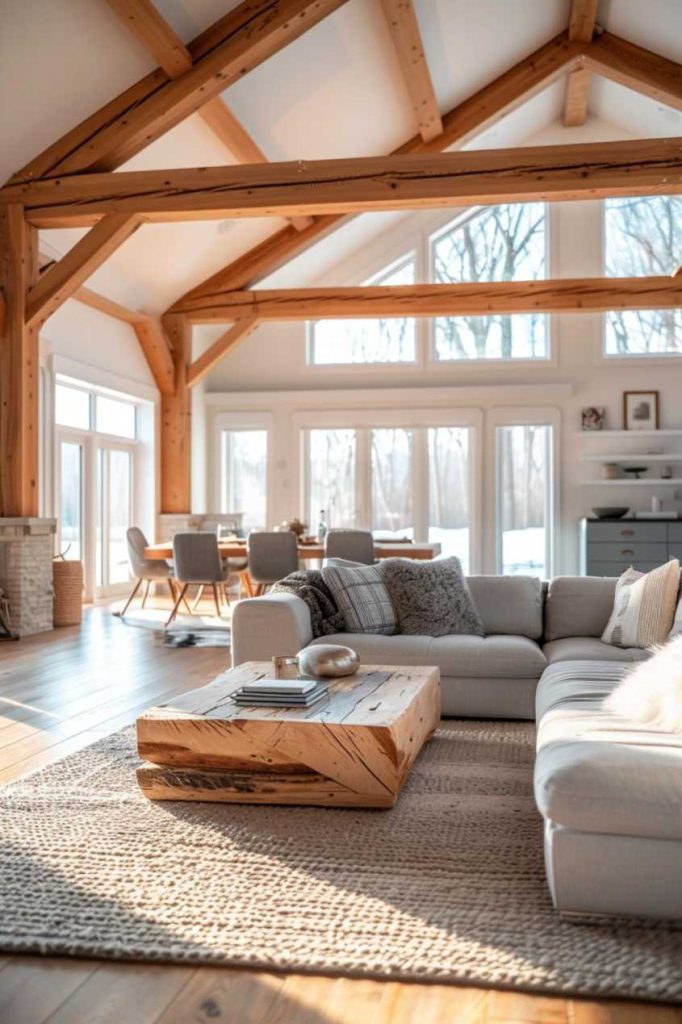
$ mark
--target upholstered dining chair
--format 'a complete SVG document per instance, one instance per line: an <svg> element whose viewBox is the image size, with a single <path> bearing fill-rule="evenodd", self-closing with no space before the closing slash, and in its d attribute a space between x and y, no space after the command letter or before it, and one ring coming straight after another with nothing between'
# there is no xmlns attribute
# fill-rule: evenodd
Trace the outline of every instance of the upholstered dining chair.
<svg viewBox="0 0 682 1024"><path fill-rule="evenodd" d="M120 613L120 618L124 616L142 584L145 584L142 599L141 608L145 607L151 583L159 581L167 582L174 603L176 599L176 595L171 568L167 561L145 558L145 551L149 542L140 527L129 527L126 533L126 539L131 573L135 579L134 585L124 607Z"/></svg>
<svg viewBox="0 0 682 1024"><path fill-rule="evenodd" d="M375 564L374 542L372 534L368 531L349 529L330 529L325 538L325 558L340 558L365 564Z"/></svg>
<svg viewBox="0 0 682 1024"><path fill-rule="evenodd" d="M210 586L213 592L214 602L217 616L221 618L221 612L219 592L224 588L224 575L216 535L212 532L180 532L173 537L173 556L176 582L180 585L180 590L171 613L166 623L166 627L173 621L177 614L181 601L185 599L188 588L192 585L199 586L199 591L195 607L205 587ZM229 604L227 592L223 591Z"/></svg>
<svg viewBox="0 0 682 1024"><path fill-rule="evenodd" d="M296 535L289 531L252 531L247 539L248 569L244 575L249 577L244 582L249 596L258 596L269 586L298 569L299 562L298 553L298 543Z"/></svg>

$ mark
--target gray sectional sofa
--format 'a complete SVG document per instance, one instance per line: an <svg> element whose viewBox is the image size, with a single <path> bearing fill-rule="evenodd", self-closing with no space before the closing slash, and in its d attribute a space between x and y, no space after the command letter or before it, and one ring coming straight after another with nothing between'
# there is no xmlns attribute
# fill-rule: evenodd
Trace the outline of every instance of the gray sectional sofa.
<svg viewBox="0 0 682 1024"><path fill-rule="evenodd" d="M312 643L341 643L354 647L364 664L436 665L440 668L444 716L537 720L535 799L545 822L545 851L548 882L556 908L568 914L610 914L682 919L682 736L637 726L602 709L602 702L619 681L627 665L648 656L640 649L620 649L603 643L600 638L612 611L616 579L596 577L557 577L547 585L532 577L470 577L468 583L485 628L485 636L384 636L342 633L313 641L308 608L298 597L278 593L238 603L233 614L233 665L295 652Z"/></svg>

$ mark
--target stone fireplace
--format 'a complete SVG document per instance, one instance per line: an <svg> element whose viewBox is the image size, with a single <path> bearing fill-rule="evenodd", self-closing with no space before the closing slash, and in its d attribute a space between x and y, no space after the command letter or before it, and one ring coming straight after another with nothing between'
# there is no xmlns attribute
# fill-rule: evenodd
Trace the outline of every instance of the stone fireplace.
<svg viewBox="0 0 682 1024"><path fill-rule="evenodd" d="M55 519L27 517L0 518L0 587L9 601L12 630L21 637L53 629L52 559L54 551Z"/></svg>

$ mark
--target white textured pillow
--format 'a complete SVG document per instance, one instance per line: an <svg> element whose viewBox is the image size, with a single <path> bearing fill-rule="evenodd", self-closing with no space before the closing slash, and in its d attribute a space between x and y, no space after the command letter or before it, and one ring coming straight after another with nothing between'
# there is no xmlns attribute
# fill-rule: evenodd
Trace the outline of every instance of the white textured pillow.
<svg viewBox="0 0 682 1024"><path fill-rule="evenodd" d="M682 635L655 649L651 658L639 663L631 670L604 702L605 709L634 722L674 733L682 733Z"/></svg>
<svg viewBox="0 0 682 1024"><path fill-rule="evenodd" d="M680 563L676 558L644 575L631 567L623 573L617 582L612 615L602 637L603 642L620 647L647 648L664 642L669 636L673 623L680 583Z"/></svg>

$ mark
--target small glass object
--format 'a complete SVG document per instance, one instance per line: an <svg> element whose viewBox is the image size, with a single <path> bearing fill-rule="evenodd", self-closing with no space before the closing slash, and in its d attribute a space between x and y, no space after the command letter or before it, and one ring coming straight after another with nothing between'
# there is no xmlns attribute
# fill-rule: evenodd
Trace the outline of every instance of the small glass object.
<svg viewBox="0 0 682 1024"><path fill-rule="evenodd" d="M672 479L672 467L668 465L664 465L661 469L661 479Z"/></svg>
<svg viewBox="0 0 682 1024"><path fill-rule="evenodd" d="M299 668L298 657L294 656L273 656L273 663L274 679L299 679Z"/></svg>

